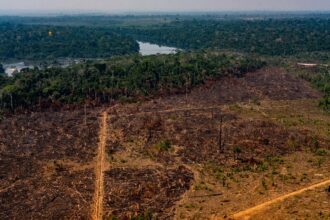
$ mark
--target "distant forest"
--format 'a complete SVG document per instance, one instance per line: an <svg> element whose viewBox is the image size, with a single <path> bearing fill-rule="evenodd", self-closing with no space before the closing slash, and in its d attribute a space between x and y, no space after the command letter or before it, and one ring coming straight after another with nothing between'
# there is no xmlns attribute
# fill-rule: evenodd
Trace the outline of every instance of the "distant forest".
<svg viewBox="0 0 330 220"><path fill-rule="evenodd" d="M207 48L233 50L242 52L255 53L263 55L294 55L309 52L330 52L330 21L329 17L322 18L278 19L253 19L247 20L241 19L225 20L202 19L173 21L169 23L149 26L137 26L117 29L122 33L130 35L137 39L162 45L172 46L184 49L203 49Z"/></svg>
<svg viewBox="0 0 330 220"><path fill-rule="evenodd" d="M270 16L256 15L228 15L222 14L220 15L188 15L182 16L168 15L146 16L88 16L30 17L25 19L17 17L0 17L0 61L11 59L23 60L51 59L61 57L84 58L105 58L117 55L125 55L139 52L139 47L136 40L149 42L161 45L172 46L187 50L198 50L202 49L225 50L271 56L296 56L319 52L330 52L330 14L311 15L307 13L305 17L299 14L286 15L274 14L274 19Z"/></svg>
<svg viewBox="0 0 330 220"><path fill-rule="evenodd" d="M240 76L249 71L253 71L261 67L265 64L257 59L242 56L219 54L215 52L207 52L205 53L181 53L174 55L164 55L143 57L138 55L122 57L117 57L105 62L89 62L63 69L59 68L54 68L43 70L27 70L17 74L13 77L7 77L0 74L0 109L4 110L41 109L49 107L54 107L72 103L83 103L96 104L107 103L116 100L130 102L145 97L151 97L157 95L163 95L177 93L181 93L209 79L230 75Z"/></svg>
<svg viewBox="0 0 330 220"><path fill-rule="evenodd" d="M22 25L10 24L0 24L0 60L7 60L12 59L21 60L28 60L51 59L62 57L79 58L107 58L116 55L123 55L136 53L140 50L137 42L130 37L123 36L108 29L101 28L52 26L28 25Z"/></svg>

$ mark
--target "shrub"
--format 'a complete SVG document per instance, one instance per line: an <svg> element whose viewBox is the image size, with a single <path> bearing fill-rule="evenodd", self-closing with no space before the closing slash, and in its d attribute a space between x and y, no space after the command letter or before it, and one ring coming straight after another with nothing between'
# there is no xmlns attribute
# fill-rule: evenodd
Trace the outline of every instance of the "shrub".
<svg viewBox="0 0 330 220"><path fill-rule="evenodd" d="M171 146L171 145L170 141L166 140L164 141L162 141L155 146L161 151L166 151L170 150Z"/></svg>

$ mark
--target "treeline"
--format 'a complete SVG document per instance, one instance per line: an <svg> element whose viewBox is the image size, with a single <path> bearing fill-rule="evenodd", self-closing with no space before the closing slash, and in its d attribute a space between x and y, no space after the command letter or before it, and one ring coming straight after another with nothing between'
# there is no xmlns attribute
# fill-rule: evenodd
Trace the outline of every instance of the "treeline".
<svg viewBox="0 0 330 220"><path fill-rule="evenodd" d="M330 66L319 66L317 67L298 71L300 76L301 77L310 82L317 89L324 95L320 102L320 106L326 111L330 111ZM293 70L296 71L298 70Z"/></svg>
<svg viewBox="0 0 330 220"><path fill-rule="evenodd" d="M0 74L2 74L6 71L5 70L2 64L0 62Z"/></svg>
<svg viewBox="0 0 330 220"><path fill-rule="evenodd" d="M93 105L104 103L108 103L114 100L131 101L156 95L161 95L177 93L181 93L197 85L202 83L209 78L216 78L228 75L235 75L240 76L249 71L253 71L263 66L264 63L257 59L234 55L229 55L219 54L215 52L197 52L195 53L181 53L173 55L164 55L143 57L138 55L122 57L117 57L105 62L97 63L93 62L77 65L64 69L29 70L18 74L11 78L2 76L0 79L0 108L9 110L38 109L60 106L72 103L87 103Z"/></svg>
<svg viewBox="0 0 330 220"><path fill-rule="evenodd" d="M130 37L124 36L104 28L70 27L64 27L33 25L17 25L8 23L6 24L0 24L0 60L7 60L12 59L21 60L29 60L50 59L62 57L81 58L107 58L116 55L123 55L136 53L140 50L137 42Z"/></svg>
<svg viewBox="0 0 330 220"><path fill-rule="evenodd" d="M206 48L234 50L243 52L254 53L265 55L292 55L309 52L322 51L330 52L330 21L328 16L324 18L278 19L234 20L191 20L175 21L167 24L139 27L138 26L118 29L121 33L128 34L140 40L164 45L177 47L183 49L197 49Z"/></svg>
<svg viewBox="0 0 330 220"><path fill-rule="evenodd" d="M324 95L323 99L320 102L320 106L324 108L325 110L330 111L330 68L329 66L327 67L319 67L317 71L316 70L316 74L310 75L310 80L315 87L321 91Z"/></svg>

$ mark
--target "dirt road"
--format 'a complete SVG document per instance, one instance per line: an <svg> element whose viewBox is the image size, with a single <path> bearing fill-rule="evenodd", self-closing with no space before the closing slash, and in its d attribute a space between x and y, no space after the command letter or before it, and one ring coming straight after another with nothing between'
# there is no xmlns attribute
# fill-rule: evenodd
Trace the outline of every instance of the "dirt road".
<svg viewBox="0 0 330 220"><path fill-rule="evenodd" d="M102 220L103 204L104 184L104 180L105 158L105 150L107 135L107 112L103 112L102 114L100 128L99 137L99 141L95 171L96 178L95 181L95 191L92 209L93 210L92 217L93 220Z"/></svg>
<svg viewBox="0 0 330 220"><path fill-rule="evenodd" d="M325 181L324 181L314 185L301 189L297 191L292 192L274 199L256 206L252 208L242 211L231 216L230 219L241 219L245 220L246 219L250 219L253 215L262 210L265 209L271 205L281 202L288 198L301 194L309 190L313 190L320 187L326 186L330 184L330 179Z"/></svg>

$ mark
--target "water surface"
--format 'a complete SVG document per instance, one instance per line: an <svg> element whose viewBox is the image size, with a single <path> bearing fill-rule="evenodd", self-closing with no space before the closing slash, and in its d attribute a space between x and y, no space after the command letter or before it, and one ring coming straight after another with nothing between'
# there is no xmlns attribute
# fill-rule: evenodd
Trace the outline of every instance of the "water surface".
<svg viewBox="0 0 330 220"><path fill-rule="evenodd" d="M138 41L140 48L140 54L144 56L150 55L163 54L173 54L177 53L178 49L173 47L161 46L158 45L145 42L140 42Z"/></svg>

